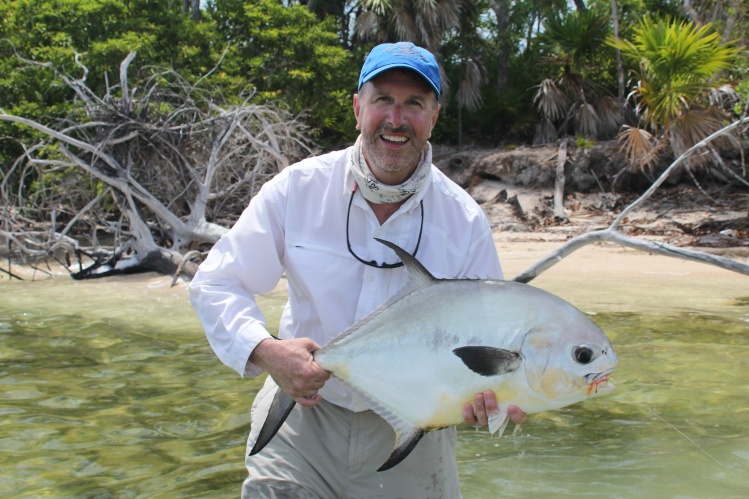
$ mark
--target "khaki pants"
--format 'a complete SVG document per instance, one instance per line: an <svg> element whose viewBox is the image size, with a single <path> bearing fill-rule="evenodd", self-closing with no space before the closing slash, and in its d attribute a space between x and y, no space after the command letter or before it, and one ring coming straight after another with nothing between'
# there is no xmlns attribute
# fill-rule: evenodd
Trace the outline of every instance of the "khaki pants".
<svg viewBox="0 0 749 499"><path fill-rule="evenodd" d="M430 432L425 435L407 458L395 467L383 472L376 471L387 459L394 447L394 430L373 411L353 412L325 401L312 408L306 408L296 405L280 430L267 446L257 455L250 457L248 452L254 444L276 390L275 384L270 376L256 398L252 410L252 426L247 446L246 466L249 474L243 485L242 498L332 499L339 498L363 499L367 498L446 499L461 498L455 456L456 428Z"/></svg>

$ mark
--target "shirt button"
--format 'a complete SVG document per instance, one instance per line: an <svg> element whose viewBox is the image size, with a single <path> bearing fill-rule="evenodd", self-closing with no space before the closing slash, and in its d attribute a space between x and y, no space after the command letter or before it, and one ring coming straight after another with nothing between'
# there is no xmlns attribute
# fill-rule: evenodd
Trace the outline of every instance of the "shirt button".
<svg viewBox="0 0 749 499"><path fill-rule="evenodd" d="M368 274L366 277L367 280L371 282L372 281L374 280L374 275L372 274Z"/></svg>

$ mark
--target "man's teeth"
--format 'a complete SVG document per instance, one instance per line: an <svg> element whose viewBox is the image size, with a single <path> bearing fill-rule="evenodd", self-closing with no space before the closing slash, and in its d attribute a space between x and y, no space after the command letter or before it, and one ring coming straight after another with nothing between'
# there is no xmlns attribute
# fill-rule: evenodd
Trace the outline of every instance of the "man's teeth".
<svg viewBox="0 0 749 499"><path fill-rule="evenodd" d="M408 140L407 137L400 136L384 135L383 134L382 138L389 141L396 142L405 142Z"/></svg>

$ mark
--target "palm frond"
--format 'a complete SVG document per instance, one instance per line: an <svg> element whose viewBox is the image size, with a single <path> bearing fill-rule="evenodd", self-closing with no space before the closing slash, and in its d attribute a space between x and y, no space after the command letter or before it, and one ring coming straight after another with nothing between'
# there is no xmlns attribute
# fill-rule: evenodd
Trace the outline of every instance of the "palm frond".
<svg viewBox="0 0 749 499"><path fill-rule="evenodd" d="M598 136L599 118L597 112L592 104L586 102L582 102L574 108L574 122L576 132L590 138L595 138Z"/></svg>
<svg viewBox="0 0 749 499"><path fill-rule="evenodd" d="M534 103L543 117L550 120L555 121L564 117L569 107L570 102L567 96L557 85L552 79L546 79L538 85L538 89L534 97Z"/></svg>
<svg viewBox="0 0 749 499"><path fill-rule="evenodd" d="M483 101L480 90L481 85L485 79L484 71L481 65L475 60L464 60L462 66L462 72L463 78L460 83L457 95L459 105L468 110L473 111L481 107Z"/></svg>
<svg viewBox="0 0 749 499"><path fill-rule="evenodd" d="M681 114L678 119L674 122L669 131L669 138L671 146L677 157L705 138L723 128L729 116L718 108L714 108L696 109L689 110ZM687 163L691 166L707 167L713 161L712 156L698 153L687 159ZM722 149L738 146L738 138L727 135L712 142L711 147ZM708 152L706 148L701 152Z"/></svg>
<svg viewBox="0 0 749 499"><path fill-rule="evenodd" d="M380 16L384 16L393 9L393 0L362 0L361 3L365 10L371 11L376 15Z"/></svg>
<svg viewBox="0 0 749 499"><path fill-rule="evenodd" d="M616 137L620 145L620 149L627 159L628 163L637 171L644 171L650 168L657 159L657 142L651 134L646 130L641 128L625 126L622 132Z"/></svg>
<svg viewBox="0 0 749 499"><path fill-rule="evenodd" d="M598 131L596 138L603 139L609 138L614 136L618 130L622 122L622 110L621 105L618 99L612 96L603 96L597 100L595 104L598 117L599 118Z"/></svg>
<svg viewBox="0 0 749 499"><path fill-rule="evenodd" d="M596 54L608 36L609 28L608 18L597 14L591 10L584 12L575 11L563 16L552 16L544 24L544 29L538 36L538 42L543 51L552 56L556 56L559 60L564 61L576 70L580 70L586 61Z"/></svg>
<svg viewBox="0 0 749 499"><path fill-rule="evenodd" d="M552 122L548 119L544 118L536 124L533 142L535 145L551 143L556 141L558 137L558 131Z"/></svg>
<svg viewBox="0 0 749 499"><path fill-rule="evenodd" d="M374 10L364 11L356 17L354 26L355 31L362 39L366 40L375 38L376 34L378 31L378 17Z"/></svg>

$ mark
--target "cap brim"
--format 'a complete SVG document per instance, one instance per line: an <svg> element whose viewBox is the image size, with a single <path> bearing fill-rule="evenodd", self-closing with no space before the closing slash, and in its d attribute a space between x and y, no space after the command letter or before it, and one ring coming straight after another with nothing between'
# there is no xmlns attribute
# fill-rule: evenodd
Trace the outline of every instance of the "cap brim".
<svg viewBox="0 0 749 499"><path fill-rule="evenodd" d="M380 67L370 72L363 81L359 84L359 91L363 85L363 84L369 81L378 75L386 71L394 69L408 69L420 75L430 86L435 92L439 99L440 94L440 90L423 72L408 64L396 63L398 64L391 64Z"/></svg>

